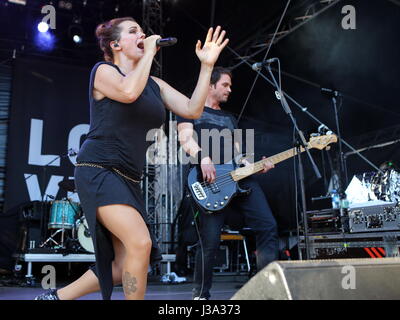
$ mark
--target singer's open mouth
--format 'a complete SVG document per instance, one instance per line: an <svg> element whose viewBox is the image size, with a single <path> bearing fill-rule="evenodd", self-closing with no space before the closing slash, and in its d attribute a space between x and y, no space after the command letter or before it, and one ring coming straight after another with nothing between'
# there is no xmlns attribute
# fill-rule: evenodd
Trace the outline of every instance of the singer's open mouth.
<svg viewBox="0 0 400 320"><path fill-rule="evenodd" d="M144 45L143 42L139 42L138 44L137 42L137 47L140 49L144 49Z"/></svg>

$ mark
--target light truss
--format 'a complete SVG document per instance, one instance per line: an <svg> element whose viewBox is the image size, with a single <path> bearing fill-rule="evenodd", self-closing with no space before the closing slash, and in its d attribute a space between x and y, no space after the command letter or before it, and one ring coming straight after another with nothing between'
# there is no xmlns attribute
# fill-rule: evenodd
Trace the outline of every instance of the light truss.
<svg viewBox="0 0 400 320"><path fill-rule="evenodd" d="M244 41L234 49L239 55L236 59L245 60L252 58L270 46L275 44L305 24L314 19L319 15L334 6L342 0L308 0L300 2L300 4L289 9L287 14L283 21L281 30L279 30L274 38L273 38L278 19L268 23L265 27L260 28L258 33ZM237 65L232 68L235 69Z"/></svg>

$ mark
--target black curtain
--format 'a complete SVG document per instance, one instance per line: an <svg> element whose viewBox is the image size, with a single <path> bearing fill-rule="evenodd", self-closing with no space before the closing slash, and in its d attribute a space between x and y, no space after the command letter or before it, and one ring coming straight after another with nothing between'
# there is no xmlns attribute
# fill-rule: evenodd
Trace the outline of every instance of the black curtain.
<svg viewBox="0 0 400 320"><path fill-rule="evenodd" d="M49 206L40 202L45 194L60 199L65 196L76 197L59 188L58 182L73 176L73 164L75 157L67 155L69 148L78 151L88 129L89 123L88 86L90 69L40 60L34 60L16 59L13 68L12 96L11 103L7 142L7 159L5 187L5 200L4 209L0 216L0 268L12 270L12 254L28 245L30 240L37 242L43 240L43 223L48 217L43 215L49 214ZM54 160L53 165L44 166ZM49 196L44 196L44 200L50 200Z"/></svg>
<svg viewBox="0 0 400 320"><path fill-rule="evenodd" d="M38 60L26 60L20 59L15 62L13 81L13 87L8 140L5 203L5 212L27 201L47 200L46 194L57 198L65 197L67 193L59 188L58 183L63 180L73 176L73 163L76 159L67 155L69 149L79 150L80 144L89 125L88 87L89 75L89 69Z"/></svg>

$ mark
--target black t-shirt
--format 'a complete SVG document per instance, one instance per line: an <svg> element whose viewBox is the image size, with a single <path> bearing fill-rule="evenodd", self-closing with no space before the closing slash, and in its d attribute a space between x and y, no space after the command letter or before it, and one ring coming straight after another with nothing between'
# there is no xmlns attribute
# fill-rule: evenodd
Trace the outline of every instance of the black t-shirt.
<svg viewBox="0 0 400 320"><path fill-rule="evenodd" d="M216 110L209 107L205 107L200 119L187 119L177 116L177 120L178 124L184 122L189 122L193 124L194 128L194 138L202 150L202 158L207 155L211 158L214 164L219 164L229 162L236 155L234 147L234 130L239 128L237 122L233 115L228 112L221 110Z"/></svg>
<svg viewBox="0 0 400 320"><path fill-rule="evenodd" d="M146 158L146 152L152 141L145 141L150 130L159 128L165 120L166 113L164 105L162 101L158 84L150 77L142 93L137 100L129 104L119 102L106 97L98 101L93 98L93 93L94 79L98 66L105 63L117 69L121 74L125 76L117 66L111 63L105 62L99 62L92 69L89 88L90 106L90 128L86 139L81 147L77 158L77 162L85 162L96 163L117 168L131 176L140 177L142 173Z"/></svg>

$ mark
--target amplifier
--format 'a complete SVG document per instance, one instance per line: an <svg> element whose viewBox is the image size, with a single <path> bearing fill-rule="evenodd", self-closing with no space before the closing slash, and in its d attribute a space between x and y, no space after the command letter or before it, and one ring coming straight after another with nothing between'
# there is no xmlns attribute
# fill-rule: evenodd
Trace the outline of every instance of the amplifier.
<svg viewBox="0 0 400 320"><path fill-rule="evenodd" d="M365 232L388 231L393 231L400 230L400 209L396 204L396 202L388 202L377 205L366 205L354 206L350 208L348 212L349 222L349 233Z"/></svg>
<svg viewBox="0 0 400 320"><path fill-rule="evenodd" d="M313 211L307 211L308 224L309 230L312 233L336 232L340 231L340 214L339 210L334 209L330 208L330 209L317 210Z"/></svg>

